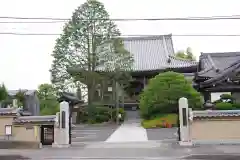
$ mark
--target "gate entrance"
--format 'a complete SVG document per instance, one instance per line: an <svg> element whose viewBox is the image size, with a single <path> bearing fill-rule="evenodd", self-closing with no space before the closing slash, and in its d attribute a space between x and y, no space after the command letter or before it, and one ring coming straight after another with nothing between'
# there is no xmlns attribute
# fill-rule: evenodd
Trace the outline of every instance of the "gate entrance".
<svg viewBox="0 0 240 160"><path fill-rule="evenodd" d="M52 145L54 142L54 125L42 125L41 128L41 141L42 145Z"/></svg>

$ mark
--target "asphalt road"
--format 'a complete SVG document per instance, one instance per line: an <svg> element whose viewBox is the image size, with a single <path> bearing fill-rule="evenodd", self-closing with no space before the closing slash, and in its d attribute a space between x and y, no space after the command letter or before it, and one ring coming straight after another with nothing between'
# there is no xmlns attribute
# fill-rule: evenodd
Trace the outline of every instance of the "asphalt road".
<svg viewBox="0 0 240 160"><path fill-rule="evenodd" d="M178 138L176 134L177 132L177 128L161 128L157 129L147 129L148 140L177 140Z"/></svg>
<svg viewBox="0 0 240 160"><path fill-rule="evenodd" d="M112 148L108 147L109 143L100 145L94 148L94 144L91 144L84 148L65 148L59 149L47 148L39 150L0 150L0 160L14 160L21 159L20 156L34 160L43 160L45 159L54 160L66 159L64 160L73 159L80 159L84 160L86 159L90 160L92 159L99 160L97 159L105 160L103 159L114 160L122 159L127 160L162 160L240 160L240 145L206 145L191 147L181 147L176 144L156 142L158 145L152 142L147 142L146 144L132 143L131 145L127 144L121 144ZM15 156L18 155L18 157Z"/></svg>
<svg viewBox="0 0 240 160"><path fill-rule="evenodd" d="M72 143L73 145L86 144L91 143L102 142L106 140L118 127L117 125L112 125L108 124L108 125L99 126L89 125L77 125L73 128L72 133Z"/></svg>

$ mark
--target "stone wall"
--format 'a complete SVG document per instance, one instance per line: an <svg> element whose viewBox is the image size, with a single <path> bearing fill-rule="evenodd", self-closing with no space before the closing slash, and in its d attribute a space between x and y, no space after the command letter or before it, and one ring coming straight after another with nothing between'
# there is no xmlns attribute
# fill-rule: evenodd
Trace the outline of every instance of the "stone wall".
<svg viewBox="0 0 240 160"><path fill-rule="evenodd" d="M207 143L205 142L212 143L240 143L240 110L216 110L212 111L193 111L193 119L190 123L190 137L193 143L197 142L200 143L202 142Z"/></svg>
<svg viewBox="0 0 240 160"><path fill-rule="evenodd" d="M240 144L240 110L212 110L196 111L192 111L192 109L188 107L188 100L185 98L180 98L179 104L180 138L179 144L182 145L206 144Z"/></svg>

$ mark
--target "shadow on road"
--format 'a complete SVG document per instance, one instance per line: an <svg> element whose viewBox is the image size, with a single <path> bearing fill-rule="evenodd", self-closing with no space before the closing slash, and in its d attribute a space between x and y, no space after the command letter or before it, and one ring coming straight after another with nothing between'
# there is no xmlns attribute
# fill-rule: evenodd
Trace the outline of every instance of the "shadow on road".
<svg viewBox="0 0 240 160"><path fill-rule="evenodd" d="M22 155L0 155L0 160L30 160L30 158L21 156Z"/></svg>
<svg viewBox="0 0 240 160"><path fill-rule="evenodd" d="M188 156L183 159L190 160L238 160L240 159L240 155L190 155L192 156Z"/></svg>

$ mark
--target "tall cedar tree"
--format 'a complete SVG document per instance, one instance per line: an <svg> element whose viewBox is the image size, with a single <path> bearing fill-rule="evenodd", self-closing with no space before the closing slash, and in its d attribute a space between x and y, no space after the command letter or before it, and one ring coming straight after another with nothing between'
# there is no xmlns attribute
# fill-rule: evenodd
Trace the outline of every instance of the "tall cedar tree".
<svg viewBox="0 0 240 160"><path fill-rule="evenodd" d="M88 104L91 105L93 101L94 94L100 81L107 78L108 80L115 78L121 83L128 81L129 75L125 71L130 70L133 62L133 59L129 52L124 49L123 41L119 36L121 35L115 24L110 20L108 12L105 10L104 5L96 0L88 0L76 9L73 13L71 20L66 24L60 37L56 40L56 44L53 53L54 60L50 71L52 76L52 82L57 89L61 90L65 90L71 87L78 87L79 84L86 84L88 91Z"/></svg>

